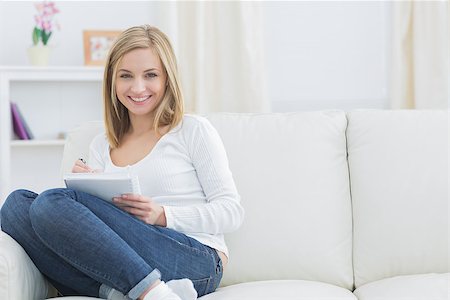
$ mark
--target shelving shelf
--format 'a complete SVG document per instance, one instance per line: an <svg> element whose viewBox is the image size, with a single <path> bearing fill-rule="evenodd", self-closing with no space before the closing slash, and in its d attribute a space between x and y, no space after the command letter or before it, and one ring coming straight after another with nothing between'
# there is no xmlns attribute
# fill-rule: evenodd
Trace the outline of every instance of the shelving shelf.
<svg viewBox="0 0 450 300"><path fill-rule="evenodd" d="M19 66L0 66L0 72L2 75L10 80L25 81L96 81L102 79L103 71L103 67L64 66L41 67Z"/></svg>
<svg viewBox="0 0 450 300"><path fill-rule="evenodd" d="M40 146L44 147L49 146L64 146L65 142L65 140L13 140L9 143L11 147L33 147Z"/></svg>
<svg viewBox="0 0 450 300"><path fill-rule="evenodd" d="M46 136L42 136L32 140L12 140L12 130L10 106L11 89L15 86L16 90L28 85L34 86L41 83L47 84L60 83L65 83L67 89L67 84L75 83L77 87L90 82L101 83L103 76L103 67L67 66L35 67L27 66L0 66L0 198L0 207L11 188L11 181L12 167L11 163L12 151L31 151L30 153L38 149L41 151L56 151L50 149L57 149L61 152L64 145L64 140L53 139ZM40 114L50 113L45 111L46 107L40 107L40 103L33 103L33 113ZM47 117L43 117L43 121L48 123L52 122L51 118ZM74 104L68 103L66 110L71 109ZM56 103L53 108L56 109ZM98 110L96 107L92 109Z"/></svg>

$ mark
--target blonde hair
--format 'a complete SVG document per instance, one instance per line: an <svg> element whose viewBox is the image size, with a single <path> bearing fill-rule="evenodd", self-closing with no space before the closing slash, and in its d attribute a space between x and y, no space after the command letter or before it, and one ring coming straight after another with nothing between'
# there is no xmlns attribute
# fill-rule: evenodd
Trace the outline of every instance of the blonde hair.
<svg viewBox="0 0 450 300"><path fill-rule="evenodd" d="M124 55L132 50L146 48L151 48L158 55L163 67L163 71L166 75L166 87L163 98L156 109L153 127L158 134L161 126L169 125L169 130L179 124L183 118L184 110L184 104L178 72L176 58L170 42L167 36L157 28L149 25L142 25L129 28L120 34L111 47L106 60L103 83L104 119L107 137L111 148L117 148L120 144L121 140L130 127L130 121L127 108L119 101L116 92L115 85L118 67Z"/></svg>

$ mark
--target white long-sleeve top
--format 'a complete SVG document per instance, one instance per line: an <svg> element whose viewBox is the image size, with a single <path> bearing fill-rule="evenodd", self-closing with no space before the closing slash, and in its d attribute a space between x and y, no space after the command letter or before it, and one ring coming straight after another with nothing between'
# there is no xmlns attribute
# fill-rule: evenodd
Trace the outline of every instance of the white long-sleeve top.
<svg viewBox="0 0 450 300"><path fill-rule="evenodd" d="M142 194L149 197L164 208L168 227L183 233L206 245L223 252L228 256L228 251L223 234L237 229L243 221L244 211L240 203L240 198L230 171L226 154L222 141L216 130L207 119L199 116L185 115L181 123L164 135L160 139L148 155L138 162L130 166L124 167L115 166L110 157L110 146L104 133L95 137L90 146L89 164L91 168L111 172L129 171L138 175Z"/></svg>

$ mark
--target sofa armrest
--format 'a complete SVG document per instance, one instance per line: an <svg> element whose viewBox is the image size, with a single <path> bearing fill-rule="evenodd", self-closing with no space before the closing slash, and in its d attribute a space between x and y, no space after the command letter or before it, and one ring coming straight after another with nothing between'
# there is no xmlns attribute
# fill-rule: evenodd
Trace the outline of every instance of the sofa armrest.
<svg viewBox="0 0 450 300"><path fill-rule="evenodd" d="M39 271L21 246L17 242L4 232L0 231L0 299L13 299L18 300L41 299L45 299L51 296L56 296L56 290L44 277Z"/></svg>

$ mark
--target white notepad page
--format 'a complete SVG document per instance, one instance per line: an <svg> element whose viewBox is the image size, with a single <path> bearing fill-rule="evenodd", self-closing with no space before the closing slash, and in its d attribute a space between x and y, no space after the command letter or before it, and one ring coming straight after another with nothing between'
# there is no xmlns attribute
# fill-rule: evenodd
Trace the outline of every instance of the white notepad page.
<svg viewBox="0 0 450 300"><path fill-rule="evenodd" d="M85 192L98 197L104 200L111 202L113 197L116 197L126 193L137 194L141 194L139 182L137 175L133 175L128 172L120 173L68 173L63 176L64 181L67 187L73 190Z"/></svg>

